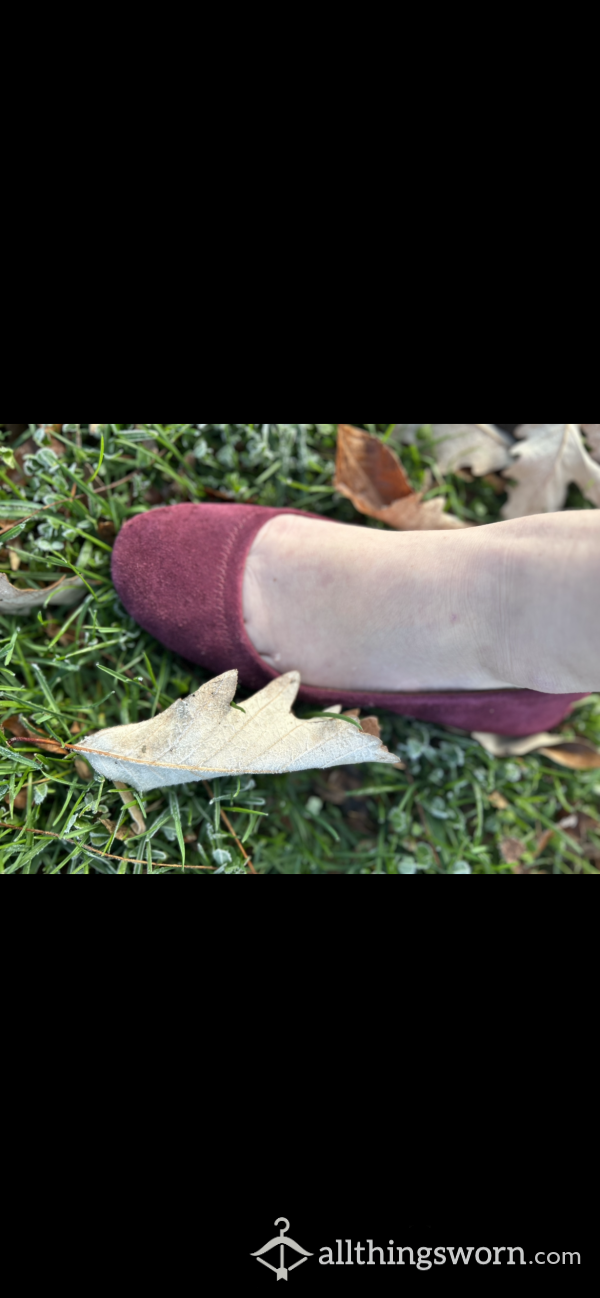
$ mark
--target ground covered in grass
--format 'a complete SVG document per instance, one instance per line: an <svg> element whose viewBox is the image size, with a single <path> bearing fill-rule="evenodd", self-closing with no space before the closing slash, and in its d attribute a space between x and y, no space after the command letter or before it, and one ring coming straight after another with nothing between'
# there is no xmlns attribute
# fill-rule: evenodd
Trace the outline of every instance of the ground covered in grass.
<svg viewBox="0 0 600 1298"><path fill-rule="evenodd" d="M571 774L539 756L503 761L493 759L467 735L381 714L383 740L405 762L405 772L375 765L296 775L184 785L167 795L135 799L93 776L80 757L59 755L64 745L106 726L146 720L210 678L165 650L125 614L110 580L111 546L126 518L160 504L219 499L307 509L362 526L382 526L361 516L333 488L336 424L0 425L0 569L15 585L31 589L77 572L88 584L83 602L74 609L49 608L32 616L0 618L0 873L187 874L200 878L213 874L423 874L598 873L600 841L592 823L600 816L600 771ZM504 499L501 483L459 475L440 478L425 425L416 446L404 447L394 441L394 424L362 424L395 445L414 488L446 497L450 511L476 523L497 521ZM600 696L578 705L564 731L600 743ZM55 741L57 752L26 739L37 731ZM568 824L578 817L589 827L585 842ZM509 863L507 843L519 843L519 865ZM587 507L574 489L568 507Z"/></svg>

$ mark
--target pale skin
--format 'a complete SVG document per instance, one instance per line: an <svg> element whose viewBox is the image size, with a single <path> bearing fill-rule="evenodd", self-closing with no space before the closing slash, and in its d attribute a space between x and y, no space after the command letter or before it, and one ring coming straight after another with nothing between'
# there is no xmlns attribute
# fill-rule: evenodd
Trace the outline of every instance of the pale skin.
<svg viewBox="0 0 600 1298"><path fill-rule="evenodd" d="M570 511L455 531L398 533L283 514L269 521L255 539L246 567L242 592L246 632L261 657L279 673L298 669L305 685L393 692L525 688L547 693L600 692L600 511Z"/></svg>

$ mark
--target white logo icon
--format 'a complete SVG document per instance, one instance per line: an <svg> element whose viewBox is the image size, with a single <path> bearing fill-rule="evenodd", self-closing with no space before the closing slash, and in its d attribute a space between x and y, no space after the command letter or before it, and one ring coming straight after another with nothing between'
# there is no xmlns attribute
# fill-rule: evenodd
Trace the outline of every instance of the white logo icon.
<svg viewBox="0 0 600 1298"><path fill-rule="evenodd" d="M290 1222L284 1218L280 1218L275 1222L275 1226L281 1226L280 1235L274 1238L259 1251L251 1256L256 1258L261 1264L274 1272L279 1280L287 1281L289 1273L304 1263L307 1259L313 1255L302 1248L293 1240L286 1236L290 1228ZM273 1266L264 1260L264 1256L277 1246L280 1250L279 1267ZM285 1265L285 1251L286 1247L303 1256L287 1269Z"/></svg>

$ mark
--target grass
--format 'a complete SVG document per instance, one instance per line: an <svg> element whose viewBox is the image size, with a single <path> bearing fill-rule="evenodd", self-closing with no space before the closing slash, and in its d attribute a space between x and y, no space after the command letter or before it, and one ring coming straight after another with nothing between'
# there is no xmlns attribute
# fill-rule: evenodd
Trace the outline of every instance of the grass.
<svg viewBox="0 0 600 1298"><path fill-rule="evenodd" d="M573 774L540 757L495 761L467 735L382 714L383 739L406 762L406 772L373 765L328 772L184 785L169 794L135 798L94 777L81 760L13 741L16 717L62 744L107 726L146 720L211 677L165 650L126 615L110 580L110 548L124 520L159 503L226 498L272 506L293 506L364 526L381 526L360 516L332 487L337 430L334 424L1 425L0 521L16 526L1 539L0 568L15 583L31 588L76 572L89 584L84 601L75 609L50 608L30 617L0 617L0 766L0 872L6 874L212 874L511 874L515 868L504 861L500 844L509 837L521 840L522 868L550 874L598 873L579 841L557 826L562 817L575 813L599 817L600 772ZM499 519L503 499L489 482L439 477L426 425L412 448L396 445L393 424L363 424L396 446L413 485L446 497L452 512L480 524ZM600 743L600 696L576 708L564 731ZM20 571L12 572L7 545L19 556ZM25 474L13 472L26 444ZM568 507L587 507L575 490ZM138 830L141 810L148 830Z"/></svg>

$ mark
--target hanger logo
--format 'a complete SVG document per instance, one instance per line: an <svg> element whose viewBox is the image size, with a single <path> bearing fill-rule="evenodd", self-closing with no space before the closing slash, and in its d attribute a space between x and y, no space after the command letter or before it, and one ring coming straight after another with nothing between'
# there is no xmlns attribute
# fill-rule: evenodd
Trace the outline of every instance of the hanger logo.
<svg viewBox="0 0 600 1298"><path fill-rule="evenodd" d="M285 1218L278 1218L274 1225L281 1227L279 1236L274 1238L259 1251L251 1255L260 1263L275 1273L278 1281L282 1280L287 1281L289 1273L306 1262L308 1258L314 1255L301 1248L294 1240L287 1236L291 1223ZM286 1269L285 1260L285 1251L286 1247L303 1256ZM265 1255L279 1247L279 1267L275 1266L265 1260Z"/></svg>

